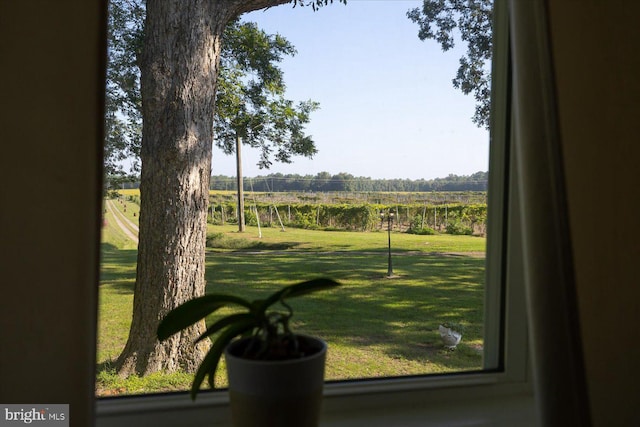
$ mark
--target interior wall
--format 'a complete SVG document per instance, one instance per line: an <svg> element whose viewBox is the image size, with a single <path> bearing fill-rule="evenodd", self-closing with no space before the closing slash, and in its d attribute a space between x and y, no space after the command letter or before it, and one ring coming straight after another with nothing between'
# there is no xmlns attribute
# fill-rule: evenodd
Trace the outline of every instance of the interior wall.
<svg viewBox="0 0 640 427"><path fill-rule="evenodd" d="M593 423L598 426L621 426L640 425L640 413L637 406L640 393L640 377L637 364L640 359L640 324L637 319L640 308L640 279L638 267L640 251L639 215L640 141L639 133L640 113L640 35L637 19L640 14L640 3L629 1L548 1L564 157L582 333Z"/></svg>
<svg viewBox="0 0 640 427"><path fill-rule="evenodd" d="M103 67L102 13L103 1L69 0L59 1L0 1L0 4L0 187L0 283L2 287L0 317L0 403L33 404L70 404L71 425L85 427L93 423L94 323L86 320L95 318L100 206L99 179L101 112L103 85L100 78Z"/></svg>
<svg viewBox="0 0 640 427"><path fill-rule="evenodd" d="M95 308L97 222L100 208L96 195L99 118L100 27L102 2L30 0L0 3L0 144L0 283L2 287L0 318L0 403L72 403L72 425L90 426L94 354L89 332L95 326L84 321ZM549 1L559 98L561 134L563 139L583 336L591 401L595 425L640 425L637 404L640 388L636 364L640 358L638 314L640 310L640 280L637 273L639 232L637 204L640 199L637 181L639 175L638 102L640 97L637 18L640 14L638 2Z"/></svg>

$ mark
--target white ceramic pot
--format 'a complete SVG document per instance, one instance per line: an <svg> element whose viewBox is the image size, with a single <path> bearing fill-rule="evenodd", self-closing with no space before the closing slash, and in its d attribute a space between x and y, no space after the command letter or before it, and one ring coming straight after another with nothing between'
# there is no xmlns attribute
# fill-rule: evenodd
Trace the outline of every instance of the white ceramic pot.
<svg viewBox="0 0 640 427"><path fill-rule="evenodd" d="M234 427L318 427L324 380L324 370L327 347L326 343L314 337L299 335L299 337L310 342L317 351L303 358L279 361L267 361L247 359L239 356L248 339L243 339L232 342L225 351L231 403L232 422Z"/></svg>

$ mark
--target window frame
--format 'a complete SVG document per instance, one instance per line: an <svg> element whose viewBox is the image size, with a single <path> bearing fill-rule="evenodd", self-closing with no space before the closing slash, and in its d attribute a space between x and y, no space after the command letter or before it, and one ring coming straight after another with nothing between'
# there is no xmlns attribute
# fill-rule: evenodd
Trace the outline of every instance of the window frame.
<svg viewBox="0 0 640 427"><path fill-rule="evenodd" d="M492 107L489 176L489 195L485 309L485 354L483 371L451 374L329 382L325 385L322 426L381 426L469 425L535 425L534 399L531 379L524 282L523 260L516 166L510 146L514 138L512 127L508 13L506 0L494 0L494 50L492 68ZM106 427L126 425L147 426L229 425L228 392L222 391L201 393L195 403L190 400L187 392L96 399L96 427Z"/></svg>

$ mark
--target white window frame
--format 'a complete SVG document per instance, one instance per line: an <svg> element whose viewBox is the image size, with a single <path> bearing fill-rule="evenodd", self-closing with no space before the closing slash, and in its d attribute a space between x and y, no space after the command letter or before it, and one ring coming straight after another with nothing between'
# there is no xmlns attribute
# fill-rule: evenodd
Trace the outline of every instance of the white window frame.
<svg viewBox="0 0 640 427"><path fill-rule="evenodd" d="M337 382L330 382L325 385L325 395L321 426L365 426L370 427L452 425L528 426L537 424L530 371L520 223L518 196L511 143L513 139L511 124L508 20L506 0L494 0L494 38L490 172L486 294L484 371L478 372ZM229 425L228 394L223 391L201 393L195 403L190 400L187 393L119 397L97 399L96 427L146 426L182 426Z"/></svg>

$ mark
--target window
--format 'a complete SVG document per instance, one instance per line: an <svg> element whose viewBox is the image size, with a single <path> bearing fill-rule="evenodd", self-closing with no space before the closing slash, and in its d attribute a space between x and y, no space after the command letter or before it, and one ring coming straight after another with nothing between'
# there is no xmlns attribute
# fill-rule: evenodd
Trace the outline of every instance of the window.
<svg viewBox="0 0 640 427"><path fill-rule="evenodd" d="M424 426L426 416L435 423L442 419L452 423L476 419L479 424L498 419L494 425L513 425L513 420L518 420L517 425L523 425L523 418L532 421L531 392L527 377L527 341L520 253L516 194L513 179L513 164L508 142L511 137L510 122L506 18L503 4L497 1L493 73L494 89L490 168L491 172L489 210L489 236L487 252L487 276L483 372L459 373L452 375L397 377L363 381L329 383L326 387L324 425L351 425L345 419L370 426L406 425ZM194 405L183 395L149 396L98 401L98 425L201 425L218 421L223 423L227 420L225 395L216 393L201 396ZM490 396L503 396L502 401L490 400Z"/></svg>

